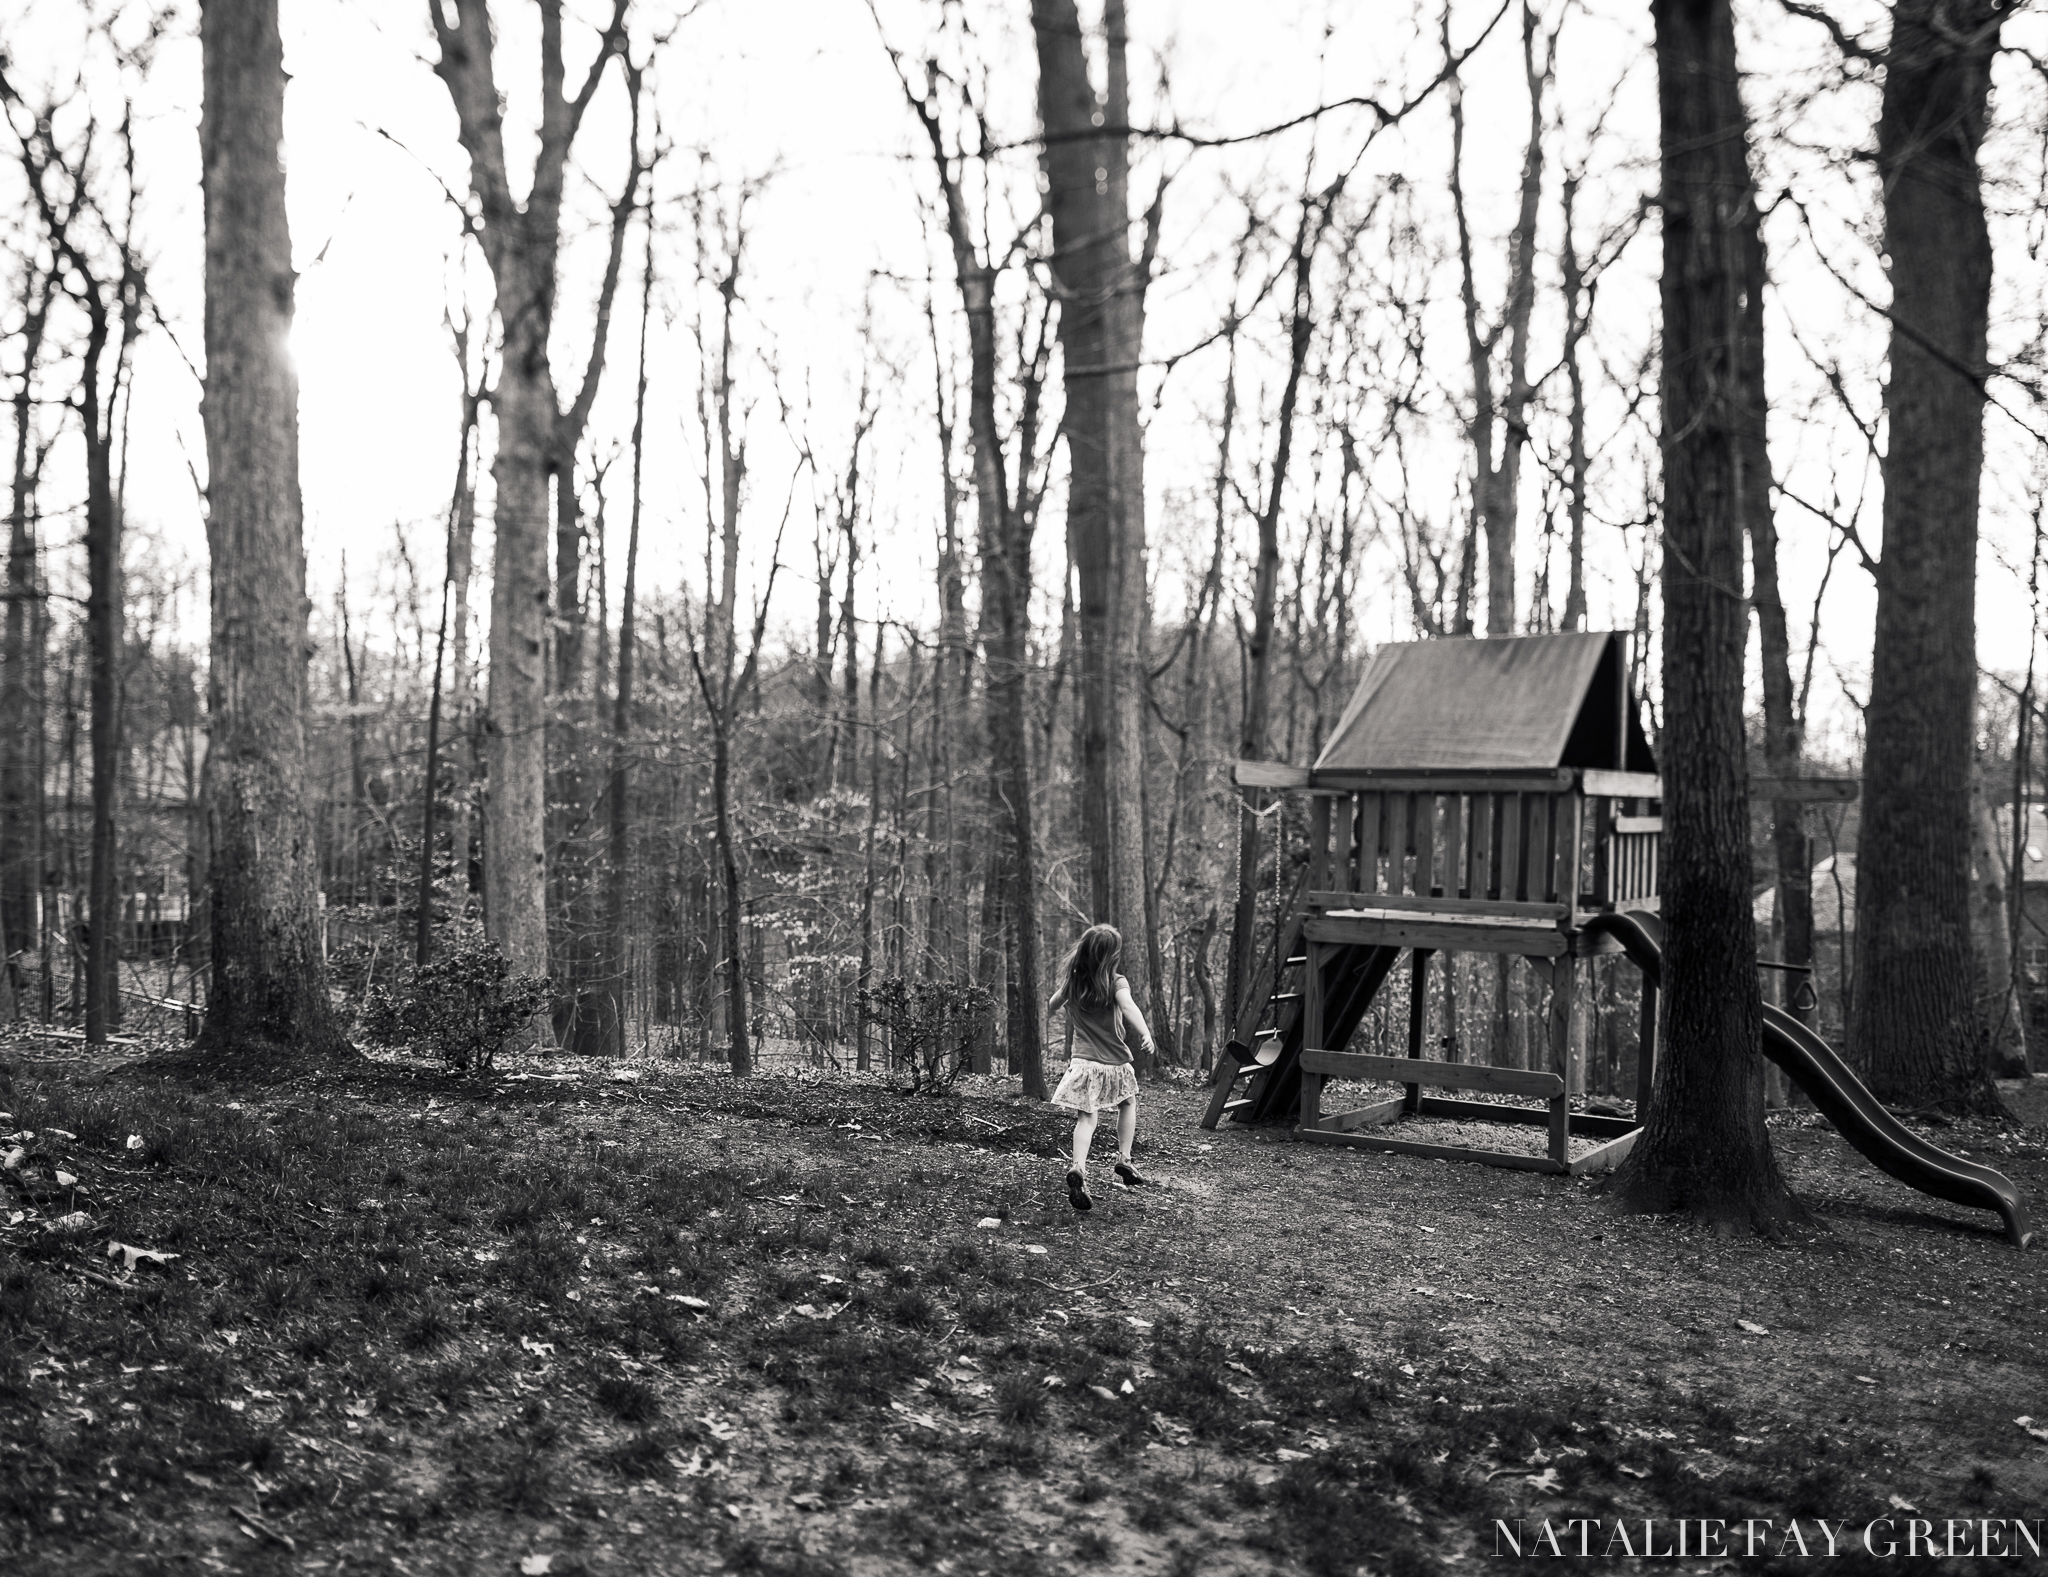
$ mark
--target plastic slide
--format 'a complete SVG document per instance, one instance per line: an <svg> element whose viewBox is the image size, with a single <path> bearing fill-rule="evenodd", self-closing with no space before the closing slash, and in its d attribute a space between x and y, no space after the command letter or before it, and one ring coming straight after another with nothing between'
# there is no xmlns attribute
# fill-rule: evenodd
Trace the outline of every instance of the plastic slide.
<svg viewBox="0 0 2048 1577"><path fill-rule="evenodd" d="M2027 1248L2032 1236L2026 1202L2011 1181L2000 1172L1943 1151L1904 1125L1878 1101L1833 1048L1787 1013L1765 1005L1762 1050L1791 1077L1848 1142L1872 1164L1909 1187L1956 1204L1998 1212L2009 1237L2016 1247ZM1635 911L1598 916L1586 925L1586 932L1612 935L1652 983L1661 984L1662 921L1654 914Z"/></svg>

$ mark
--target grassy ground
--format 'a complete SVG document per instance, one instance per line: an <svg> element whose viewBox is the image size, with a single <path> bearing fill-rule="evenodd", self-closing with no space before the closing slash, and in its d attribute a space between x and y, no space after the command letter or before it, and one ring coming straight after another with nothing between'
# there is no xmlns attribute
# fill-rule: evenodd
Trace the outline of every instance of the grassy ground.
<svg viewBox="0 0 2048 1577"><path fill-rule="evenodd" d="M1789 1518L1854 1527L1828 1571L1855 1570L1871 1518L1979 1519L2048 1517L2048 1446L2014 1419L2048 1412L2043 1256L2008 1248L1991 1218L1922 1199L1869 1170L1823 1127L1776 1126L1782 1161L1828 1230L1781 1248L1615 1213L1591 1185L1507 1171L1295 1146L1276 1134L1198 1130L1199 1090L1149 1087L1139 1150L1158 1186L1116 1192L1076 1219L1057 1184L1064 1129L1049 1110L998 1097L910 1102L853 1081L730 1078L665 1064L472 1086L389 1062L253 1090L205 1090L16 1049L0 1226L0 1568L8 1572L877 1572L1422 1573L1492 1560L1496 1522L1601 1518L1589 1566L1618 1519L1668 1518L1773 1519L1754 1568L1773 1567ZM2048 1198L2048 1129L1953 1128L1941 1135Z"/></svg>

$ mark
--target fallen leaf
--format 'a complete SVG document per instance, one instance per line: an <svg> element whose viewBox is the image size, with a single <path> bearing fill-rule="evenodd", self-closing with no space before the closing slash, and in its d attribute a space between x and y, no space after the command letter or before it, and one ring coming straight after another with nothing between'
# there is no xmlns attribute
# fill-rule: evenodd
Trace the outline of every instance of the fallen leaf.
<svg viewBox="0 0 2048 1577"><path fill-rule="evenodd" d="M1738 1319L1737 1324L1738 1328L1747 1333L1759 1336L1766 1336L1770 1334L1768 1329L1757 1323L1746 1319Z"/></svg>
<svg viewBox="0 0 2048 1577"><path fill-rule="evenodd" d="M993 1216L981 1218L976 1224L977 1228L989 1230L998 1229L1003 1225L1001 1219Z"/></svg>
<svg viewBox="0 0 2048 1577"><path fill-rule="evenodd" d="M706 1300L686 1294L666 1294L666 1301L677 1302L689 1308L701 1310L708 1310L711 1306Z"/></svg>
<svg viewBox="0 0 2048 1577"><path fill-rule="evenodd" d="M519 1570L523 1577L547 1577L552 1568L553 1554L528 1554L520 1561Z"/></svg>
<svg viewBox="0 0 2048 1577"><path fill-rule="evenodd" d="M1047 1248L1041 1245L1033 1244L1027 1244L1025 1247L1027 1252L1036 1255L1045 1255L1049 1252Z"/></svg>
<svg viewBox="0 0 2048 1577"><path fill-rule="evenodd" d="M1878 1383L1876 1379L1865 1375L1858 1374L1851 1377L1858 1382L1870 1385L1875 1385Z"/></svg>
<svg viewBox="0 0 2048 1577"><path fill-rule="evenodd" d="M74 1187L78 1182L78 1178L74 1175L58 1169L54 1174L55 1182L61 1187Z"/></svg>
<svg viewBox="0 0 2048 1577"><path fill-rule="evenodd" d="M129 1151L136 1151L144 1148L144 1141L139 1134L130 1134L125 1141L125 1149Z"/></svg>
<svg viewBox="0 0 2048 1577"><path fill-rule="evenodd" d="M365 1399L358 1399L344 1404L343 1411L347 1416L359 1419L369 1417L374 1410L373 1404Z"/></svg>
<svg viewBox="0 0 2048 1577"><path fill-rule="evenodd" d="M1533 1488L1546 1492L1560 1492L1564 1487L1554 1468L1545 1468L1541 1474L1525 1476L1524 1482Z"/></svg>
<svg viewBox="0 0 2048 1577"><path fill-rule="evenodd" d="M790 1503L800 1509L812 1511L819 1511L825 1509L825 1503L822 1497L814 1492L804 1492L790 1495Z"/></svg>
<svg viewBox="0 0 2048 1577"><path fill-rule="evenodd" d="M93 1219L89 1213L81 1211L73 1211L57 1218L47 1224L49 1231L64 1233L80 1233L90 1230L93 1225Z"/></svg>
<svg viewBox="0 0 2048 1577"><path fill-rule="evenodd" d="M1121 1384L1119 1388L1122 1394L1129 1395L1134 1394L1135 1388L1131 1380L1125 1379Z"/></svg>
<svg viewBox="0 0 2048 1577"><path fill-rule="evenodd" d="M521 1336L520 1341L521 1348L537 1356L550 1357L554 1355L556 1350L554 1343L540 1341L530 1336Z"/></svg>
<svg viewBox="0 0 2048 1577"><path fill-rule="evenodd" d="M1431 1295L1437 1295L1438 1289L1424 1286L1418 1286L1412 1289L1416 1294Z"/></svg>
<svg viewBox="0 0 2048 1577"><path fill-rule="evenodd" d="M2048 1428L2044 1428L2036 1424L2030 1416L2022 1415L2013 1421L2029 1435L2039 1440L2048 1441Z"/></svg>
<svg viewBox="0 0 2048 1577"><path fill-rule="evenodd" d="M1399 1372L1410 1377L1414 1376L1416 1372L1412 1364L1404 1363L1399 1366Z"/></svg>
<svg viewBox="0 0 2048 1577"><path fill-rule="evenodd" d="M133 1273L141 1264L163 1266L179 1257L176 1253L150 1250L111 1240L107 1246L105 1258L122 1260L122 1268L125 1273Z"/></svg>
<svg viewBox="0 0 2048 1577"><path fill-rule="evenodd" d="M1618 1471L1627 1476L1638 1479L1645 1479L1650 1476L1649 1471L1623 1464L1618 1466Z"/></svg>
<svg viewBox="0 0 2048 1577"><path fill-rule="evenodd" d="M1919 1510L1917 1506L1895 1493L1888 1495L1888 1503L1893 1509L1917 1514Z"/></svg>
<svg viewBox="0 0 2048 1577"><path fill-rule="evenodd" d="M1435 1233L1437 1229L1433 1227L1425 1225L1420 1225L1419 1230L1430 1233Z"/></svg>
<svg viewBox="0 0 2048 1577"><path fill-rule="evenodd" d="M1282 1462L1294 1462L1307 1460L1309 1456L1307 1452L1286 1448L1277 1448L1275 1453L1276 1458Z"/></svg>
<svg viewBox="0 0 2048 1577"><path fill-rule="evenodd" d="M69 1131L54 1127L45 1131L51 1136L69 1141L75 1141L79 1136Z"/></svg>
<svg viewBox="0 0 2048 1577"><path fill-rule="evenodd" d="M22 1165L26 1158L26 1152L24 1148L17 1146L7 1152L4 1158L0 1158L0 1170L11 1171L19 1169Z"/></svg>

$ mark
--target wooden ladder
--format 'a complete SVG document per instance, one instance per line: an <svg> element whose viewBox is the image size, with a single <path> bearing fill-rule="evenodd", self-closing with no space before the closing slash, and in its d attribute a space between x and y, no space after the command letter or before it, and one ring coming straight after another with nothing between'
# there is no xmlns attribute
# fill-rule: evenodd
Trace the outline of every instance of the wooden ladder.
<svg viewBox="0 0 2048 1577"><path fill-rule="evenodd" d="M1258 1045L1264 1041L1284 1037L1287 1026L1282 1016L1291 1005L1298 1016L1302 993L1298 986L1299 972L1306 963L1307 954L1291 950L1300 944L1298 919L1288 940L1290 951L1274 972L1274 984L1277 988L1285 976L1294 975L1296 983L1292 989L1275 989L1267 998L1263 1013L1270 1015L1270 1022L1246 1039L1234 1038L1225 1050L1233 1065L1228 1071L1219 1071L1201 1127L1212 1131L1226 1114L1250 1107L1262 1097L1265 1079L1277 1066L1277 1060L1262 1064L1256 1060ZM1240 1082L1245 1086L1241 1095L1238 1091Z"/></svg>

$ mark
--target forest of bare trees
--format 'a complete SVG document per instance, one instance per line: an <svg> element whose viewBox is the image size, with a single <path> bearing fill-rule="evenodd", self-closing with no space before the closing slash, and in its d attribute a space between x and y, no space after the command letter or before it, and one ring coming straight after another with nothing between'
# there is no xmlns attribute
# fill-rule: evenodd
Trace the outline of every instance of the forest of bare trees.
<svg viewBox="0 0 2048 1577"><path fill-rule="evenodd" d="M876 1006L890 981L988 994L970 1065L1045 1095L1054 962L1088 922L1115 923L1165 1071L1215 1067L1244 1009L1259 928L1299 876L1301 826L1283 797L1232 784L1233 761L1312 762L1381 643L1620 629L1668 787L1664 1103L1624 1182L1646 1200L1786 1218L1762 1113L1786 1094L1756 1053L1764 1000L1825 1026L1893 1106L1989 1112L2048 1024L2040 571L2048 446L2048 282L2039 260L2048 48L2006 7L1661 0L1644 15L1530 0L1409 8L1361 41L1302 22L1309 68L1242 95L1178 67L1161 9L1123 0L842 6L829 51L865 106L855 127L728 97L766 15L623 0L431 0L353 42L350 69L409 73L402 123L367 98L343 155L299 154L329 69L274 0L44 6L0 27L0 358L12 431L0 741L1 1011L101 1045L135 1025L198 1029L196 1056L345 1056L376 993L487 940L514 972L549 980L527 1049L864 1072L896 1054ZM1503 961L1446 970L1451 1035L1526 1066L1535 996ZM320 387L382 315L410 322L409 360ZM377 277L391 299L350 303L335 282ZM1860 798L1801 793L1820 778L1861 778ZM828 147L853 140L863 160L820 178Z"/></svg>

